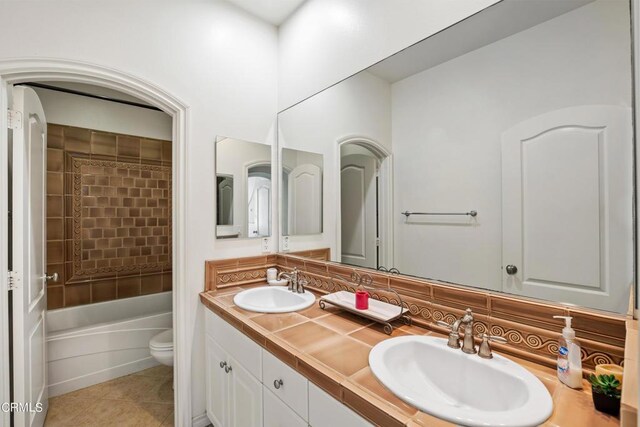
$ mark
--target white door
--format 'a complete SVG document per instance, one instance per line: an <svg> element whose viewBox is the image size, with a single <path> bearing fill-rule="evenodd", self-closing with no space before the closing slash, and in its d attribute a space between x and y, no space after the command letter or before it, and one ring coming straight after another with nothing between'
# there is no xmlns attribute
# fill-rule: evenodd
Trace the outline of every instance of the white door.
<svg viewBox="0 0 640 427"><path fill-rule="evenodd" d="M233 427L259 427L263 425L262 384L238 363L234 359L230 359L229 364L231 367L230 376L229 393L230 400L229 409L230 407L229 425Z"/></svg>
<svg viewBox="0 0 640 427"><path fill-rule="evenodd" d="M248 189L249 193L248 198L248 237L261 237L270 235L270 219L271 211L270 207L271 199L271 179L259 176L248 176Z"/></svg>
<svg viewBox="0 0 640 427"><path fill-rule="evenodd" d="M233 178L231 177L221 176L218 180L218 210L217 225L233 225L233 206L234 202L233 197Z"/></svg>
<svg viewBox="0 0 640 427"><path fill-rule="evenodd" d="M502 135L503 247L503 291L620 312L626 311L632 278L632 145L631 111L627 108L612 106L581 106L554 111L522 122Z"/></svg>
<svg viewBox="0 0 640 427"><path fill-rule="evenodd" d="M227 367L228 358L225 352L215 342L207 333L206 336L206 400L207 398L206 409L207 415L212 424L216 427L225 427L229 424L227 415L229 410L228 382L229 377L224 368Z"/></svg>
<svg viewBox="0 0 640 427"><path fill-rule="evenodd" d="M377 161L374 157L358 154L352 154L341 157L341 262L364 267L377 268L377 194L376 185Z"/></svg>
<svg viewBox="0 0 640 427"><path fill-rule="evenodd" d="M14 402L29 405L26 411L15 411L14 416L15 426L42 426L48 405L45 340L46 283L45 266L45 214L46 170L46 122L42 107L36 94L31 88L15 87L13 91L13 110L20 112L22 116L22 127L13 130L13 183L12 268L19 280L12 296L13 330L13 360Z"/></svg>
<svg viewBox="0 0 640 427"><path fill-rule="evenodd" d="M289 173L288 180L288 218L289 224L288 231L290 235L300 235L317 234L322 233L322 172L320 167L312 164L303 164L296 167Z"/></svg>

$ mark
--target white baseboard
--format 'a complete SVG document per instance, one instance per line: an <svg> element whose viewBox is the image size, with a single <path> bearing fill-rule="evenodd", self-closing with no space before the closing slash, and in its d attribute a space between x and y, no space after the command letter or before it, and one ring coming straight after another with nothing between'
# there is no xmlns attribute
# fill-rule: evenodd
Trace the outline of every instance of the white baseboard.
<svg viewBox="0 0 640 427"><path fill-rule="evenodd" d="M211 425L211 423L206 414L207 413L204 413L199 415L192 418L192 427L206 427Z"/></svg>
<svg viewBox="0 0 640 427"><path fill-rule="evenodd" d="M64 394L87 387L114 379L123 376L128 375L152 367L160 365L152 356L144 359L139 360L82 376L74 378L54 384L48 385L48 393L49 397L53 397Z"/></svg>

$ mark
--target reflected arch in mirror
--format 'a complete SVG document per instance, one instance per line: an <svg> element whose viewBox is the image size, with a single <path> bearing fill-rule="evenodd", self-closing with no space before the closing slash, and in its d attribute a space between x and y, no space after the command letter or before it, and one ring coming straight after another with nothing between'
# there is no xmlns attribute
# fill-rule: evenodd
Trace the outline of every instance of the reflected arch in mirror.
<svg viewBox="0 0 640 427"><path fill-rule="evenodd" d="M340 160L340 167L336 169L336 208L337 214L336 240L338 260L343 263L377 269L381 264L388 268L393 268L393 232L392 209L393 204L392 165L392 152L382 144L370 138L359 136L350 136L337 141L337 156Z"/></svg>

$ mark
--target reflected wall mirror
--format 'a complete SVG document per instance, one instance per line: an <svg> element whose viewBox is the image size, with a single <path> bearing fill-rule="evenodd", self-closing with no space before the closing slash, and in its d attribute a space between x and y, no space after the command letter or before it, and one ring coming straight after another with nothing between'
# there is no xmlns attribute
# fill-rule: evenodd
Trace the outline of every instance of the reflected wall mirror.
<svg viewBox="0 0 640 427"><path fill-rule="evenodd" d="M281 199L282 203L281 210L281 230L282 236L310 235L323 233L322 207L323 156L316 153L299 150L284 148L281 155L282 173Z"/></svg>
<svg viewBox="0 0 640 427"><path fill-rule="evenodd" d="M271 235L271 200L272 196L271 161L271 145L218 136L216 140L216 214L216 238L221 239L266 237Z"/></svg>
<svg viewBox="0 0 640 427"><path fill-rule="evenodd" d="M285 149L312 151L324 155L324 212L321 238L297 241L292 250L329 247L334 261L479 288L623 313L627 311L633 279L633 117L630 6L627 0L593 0L539 1L505 0L279 113L279 136Z"/></svg>

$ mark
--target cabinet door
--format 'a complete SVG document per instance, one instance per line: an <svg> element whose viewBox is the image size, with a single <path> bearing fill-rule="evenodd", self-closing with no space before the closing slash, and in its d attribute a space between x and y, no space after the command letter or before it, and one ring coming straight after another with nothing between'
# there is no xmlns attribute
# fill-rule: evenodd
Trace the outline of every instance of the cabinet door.
<svg viewBox="0 0 640 427"><path fill-rule="evenodd" d="M228 425L235 427L259 427L263 425L263 415L262 384L236 361L231 358L228 362L232 369L229 376L229 384L228 388L229 402L229 420Z"/></svg>
<svg viewBox="0 0 640 427"><path fill-rule="evenodd" d="M222 363L228 362L228 358L225 352L215 342L210 336L206 335L206 410L208 418L215 427L225 427L230 424L228 418L229 408L229 404L228 385L230 377L220 365Z"/></svg>
<svg viewBox="0 0 640 427"><path fill-rule="evenodd" d="M263 383L271 392L297 413L303 419L308 419L308 380L293 369L267 351L263 349ZM267 405L265 402L265 409ZM279 383L275 382L282 381Z"/></svg>
<svg viewBox="0 0 640 427"><path fill-rule="evenodd" d="M264 412L264 427L307 427L307 422L301 418L289 407L265 386L263 386Z"/></svg>
<svg viewBox="0 0 640 427"><path fill-rule="evenodd" d="M353 411L310 382L309 383L309 424L313 427L335 427L339 426L360 427L373 427L370 423Z"/></svg>

